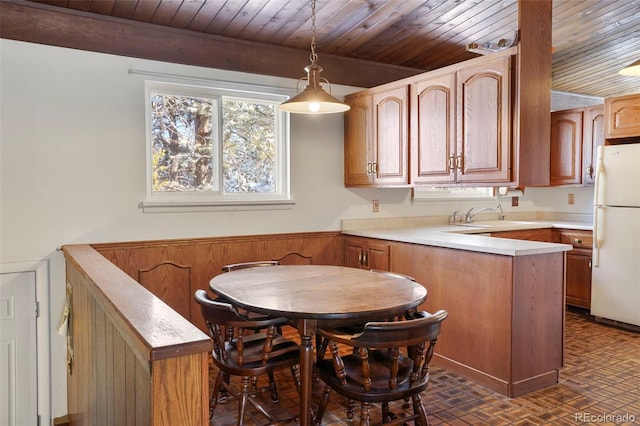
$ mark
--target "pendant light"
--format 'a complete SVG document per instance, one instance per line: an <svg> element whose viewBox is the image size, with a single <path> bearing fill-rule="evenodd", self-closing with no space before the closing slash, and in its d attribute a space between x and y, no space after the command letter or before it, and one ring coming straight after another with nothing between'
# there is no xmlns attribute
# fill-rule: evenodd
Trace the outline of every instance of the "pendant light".
<svg viewBox="0 0 640 426"><path fill-rule="evenodd" d="M305 114L323 114L344 112L351 108L330 94L330 83L324 78L318 77L323 68L317 64L318 56L315 51L316 47L316 11L315 13L316 0L312 0L312 29L311 50L310 59L311 63L304 68L308 77L302 77L298 82L305 80L307 81L307 85L304 90L295 96L279 105L279 109L287 112ZM322 88L321 82L326 83L329 87L329 94Z"/></svg>
<svg viewBox="0 0 640 426"><path fill-rule="evenodd" d="M618 73L622 75L633 76L640 76L640 60L638 60L622 69L618 72Z"/></svg>

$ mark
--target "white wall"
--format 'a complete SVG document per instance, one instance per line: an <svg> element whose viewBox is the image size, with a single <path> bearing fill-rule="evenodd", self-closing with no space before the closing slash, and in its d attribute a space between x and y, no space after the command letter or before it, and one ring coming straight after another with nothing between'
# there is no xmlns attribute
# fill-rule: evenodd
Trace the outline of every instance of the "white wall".
<svg viewBox="0 0 640 426"><path fill-rule="evenodd" d="M343 120L341 115L317 116L291 116L291 182L296 204L292 210L223 212L143 214L138 204L145 196L144 77L129 75L128 70L133 69L293 88L297 82L292 80L142 60L18 42L2 39L0 43L0 119L0 262L48 259L51 266L50 286L52 321L52 413L54 418L66 413L65 341L55 332L64 301L64 260L56 248L65 244L234 235L339 230L341 219L449 214L454 210L495 203L441 202L411 204L409 189L345 189L343 185ZM534 210L536 206L526 192L518 208L505 207L505 212ZM343 95L356 89L333 85L334 94ZM371 201L380 199L380 213L372 213ZM536 202L544 202L544 188L536 192ZM307 58L301 56L301 71Z"/></svg>

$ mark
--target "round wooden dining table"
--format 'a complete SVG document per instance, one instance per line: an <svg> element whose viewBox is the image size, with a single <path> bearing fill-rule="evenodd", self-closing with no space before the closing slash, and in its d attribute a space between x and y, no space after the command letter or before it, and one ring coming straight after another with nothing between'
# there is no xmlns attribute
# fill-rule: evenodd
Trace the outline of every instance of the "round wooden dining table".
<svg viewBox="0 0 640 426"><path fill-rule="evenodd" d="M312 425L311 405L313 362L313 342L318 324L330 326L332 321L385 319L418 307L426 300L427 291L422 285L401 276L348 267L324 265L280 265L274 266L242 269L217 275L210 282L210 290L239 307L258 313L289 318L296 325L301 340L300 353L301 388L300 407L300 425Z"/></svg>

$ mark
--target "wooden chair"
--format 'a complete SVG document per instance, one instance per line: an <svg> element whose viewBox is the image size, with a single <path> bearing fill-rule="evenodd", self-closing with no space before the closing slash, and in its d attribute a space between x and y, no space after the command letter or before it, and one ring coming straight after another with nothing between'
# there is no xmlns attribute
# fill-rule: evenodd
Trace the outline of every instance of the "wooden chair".
<svg viewBox="0 0 640 426"><path fill-rule="evenodd" d="M333 328L343 334L354 334L362 331L366 322L361 321L357 322L346 320L339 323L341 325L332 327ZM316 336L316 358L321 361L325 356L328 343L328 339L323 338L318 333ZM376 269L370 269L370 271L387 275L399 278L404 278L414 282L417 282L414 277L404 274L382 270ZM390 320L397 320L397 318L391 318ZM413 312L409 312L407 314L409 315Z"/></svg>
<svg viewBox="0 0 640 426"><path fill-rule="evenodd" d="M274 266L279 265L279 261L275 260L271 261L258 261L238 263L225 265L222 268L222 272L230 272L236 270L249 268L256 267L263 267Z"/></svg>
<svg viewBox="0 0 640 426"><path fill-rule="evenodd" d="M237 311L231 304L211 299L204 290L197 290L194 296L201 308L201 312L210 333L214 346L212 353L213 362L219 370L210 400L210 418L212 418L218 401L218 394L223 388L239 400L238 417L237 425L243 425L247 401L251 404L272 423L274 419L256 398L249 398L252 378L266 374L270 377L272 384L274 371L290 368L297 389L300 391L299 346L293 341L283 337L276 332L276 326L287 323L286 318L270 318L253 320ZM233 388L229 383L230 376L241 376L241 387L239 391ZM245 329L266 328L266 332L246 334Z"/></svg>
<svg viewBox="0 0 640 426"><path fill-rule="evenodd" d="M238 263L225 265L221 268L222 272L229 272L242 269L276 266L280 264L278 260L268 260L266 261L257 261ZM253 320L265 319L270 317L265 315L253 312L246 311L238 308L240 312L246 315ZM277 332L282 335L282 330L281 325L277 325ZM264 328L259 328L252 330L257 332L262 330ZM219 296L218 300L225 301L227 300Z"/></svg>
<svg viewBox="0 0 640 426"><path fill-rule="evenodd" d="M412 419L416 425L428 426L427 415L420 398L420 393L427 388L429 380L429 366L442 323L449 313L442 309L434 314L419 312L412 314L407 320L392 322L368 322L361 333L353 334L345 334L335 329L319 329L318 333L329 341L329 348L332 355L331 359L319 360L316 365L318 376L326 384L316 418L316 424L320 425L329 400L330 392L334 390L349 400L361 402L360 426L368 426L370 422L370 408L372 403L382 403L382 418L383 424L393 425L406 423ZM389 411L389 402L411 398L414 414L399 418ZM341 355L338 347L338 343L358 349L347 355ZM350 417L354 416L351 410Z"/></svg>

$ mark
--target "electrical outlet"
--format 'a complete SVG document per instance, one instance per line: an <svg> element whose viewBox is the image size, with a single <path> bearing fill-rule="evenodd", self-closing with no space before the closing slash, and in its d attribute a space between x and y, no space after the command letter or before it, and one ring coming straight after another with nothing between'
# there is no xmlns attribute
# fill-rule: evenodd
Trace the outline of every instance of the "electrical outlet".
<svg viewBox="0 0 640 426"><path fill-rule="evenodd" d="M512 199L512 206L517 207L519 204L519 197L515 196L513 196Z"/></svg>
<svg viewBox="0 0 640 426"><path fill-rule="evenodd" d="M379 200L373 200L373 212L379 212Z"/></svg>
<svg viewBox="0 0 640 426"><path fill-rule="evenodd" d="M568 195L568 204L573 205L571 204L575 204L575 194L571 193L569 194Z"/></svg>

